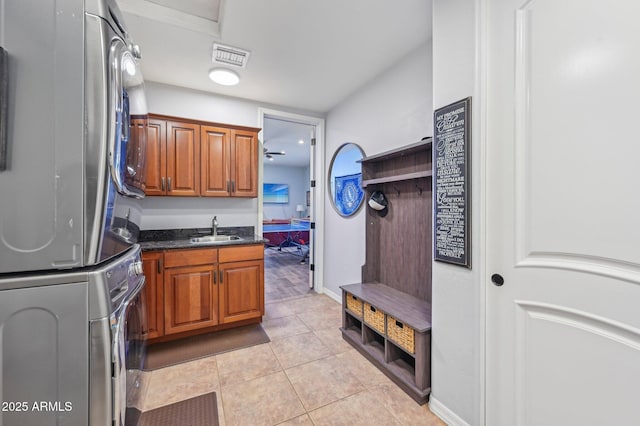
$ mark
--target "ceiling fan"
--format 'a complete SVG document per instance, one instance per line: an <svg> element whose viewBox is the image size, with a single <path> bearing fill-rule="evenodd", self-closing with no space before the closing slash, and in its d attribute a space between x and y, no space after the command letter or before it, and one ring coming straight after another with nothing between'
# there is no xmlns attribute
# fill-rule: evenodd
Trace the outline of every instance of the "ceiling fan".
<svg viewBox="0 0 640 426"><path fill-rule="evenodd" d="M267 147L263 148L263 154L266 158L271 160L273 159L273 155L285 155L287 154L283 151L270 151Z"/></svg>

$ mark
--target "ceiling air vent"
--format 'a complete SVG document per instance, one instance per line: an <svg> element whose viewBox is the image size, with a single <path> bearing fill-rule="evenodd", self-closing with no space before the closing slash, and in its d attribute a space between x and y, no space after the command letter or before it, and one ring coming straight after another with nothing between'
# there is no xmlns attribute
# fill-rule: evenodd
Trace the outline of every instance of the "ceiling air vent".
<svg viewBox="0 0 640 426"><path fill-rule="evenodd" d="M214 63L220 63L237 67L244 68L249 58L250 52L237 48L214 43L213 46L213 55L212 59Z"/></svg>

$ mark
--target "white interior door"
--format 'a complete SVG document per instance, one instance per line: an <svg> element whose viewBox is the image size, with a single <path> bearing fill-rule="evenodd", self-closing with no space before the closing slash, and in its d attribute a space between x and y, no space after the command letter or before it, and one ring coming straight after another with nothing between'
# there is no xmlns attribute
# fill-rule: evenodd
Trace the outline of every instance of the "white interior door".
<svg viewBox="0 0 640 426"><path fill-rule="evenodd" d="M315 269L316 265L314 260L315 258L315 222L316 224L315 203L316 197L315 186L310 185L309 194L309 205L308 209L310 222L313 224L313 228L309 232L308 253L309 273L309 289L315 289ZM315 183L317 178L316 167L316 126L313 126L310 131L310 150L309 177L310 181Z"/></svg>
<svg viewBox="0 0 640 426"><path fill-rule="evenodd" d="M639 385L640 379L640 145L636 124L640 119L640 32L636 18L640 15L640 3L631 1L531 0L487 0L487 20L487 234L486 425L627 425L640 423Z"/></svg>

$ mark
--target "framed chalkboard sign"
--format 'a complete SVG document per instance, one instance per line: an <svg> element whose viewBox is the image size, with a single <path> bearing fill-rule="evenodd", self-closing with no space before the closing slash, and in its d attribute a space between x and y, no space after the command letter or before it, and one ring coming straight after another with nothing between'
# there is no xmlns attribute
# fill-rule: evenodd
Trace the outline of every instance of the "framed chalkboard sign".
<svg viewBox="0 0 640 426"><path fill-rule="evenodd" d="M470 234L470 165L469 151L471 120L471 97L464 99L438 109L434 113L433 161L434 169L434 184L435 198L433 224L434 260L465 266L471 269Z"/></svg>

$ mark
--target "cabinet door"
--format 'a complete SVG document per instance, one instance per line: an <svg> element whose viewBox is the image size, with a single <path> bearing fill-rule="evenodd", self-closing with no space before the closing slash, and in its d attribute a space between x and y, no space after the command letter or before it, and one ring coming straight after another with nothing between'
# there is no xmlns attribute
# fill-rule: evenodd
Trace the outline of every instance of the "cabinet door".
<svg viewBox="0 0 640 426"><path fill-rule="evenodd" d="M143 269L146 280L144 289L147 311L148 339L164 336L164 312L163 263L163 252L142 252Z"/></svg>
<svg viewBox="0 0 640 426"><path fill-rule="evenodd" d="M262 317L264 310L264 293L263 289L264 273L264 262L261 260L253 260L251 261L245 261L220 264L220 323L228 323L248 319Z"/></svg>
<svg viewBox="0 0 640 426"><path fill-rule="evenodd" d="M163 184L166 174L166 124L164 120L149 119L147 131L146 154L145 160L146 174L146 182L145 191L146 195L166 195L166 188Z"/></svg>
<svg viewBox="0 0 640 426"><path fill-rule="evenodd" d="M203 265L205 266L183 267L164 269L164 295L165 335L217 325L218 321L218 291L215 281L216 265Z"/></svg>
<svg viewBox="0 0 640 426"><path fill-rule="evenodd" d="M231 137L232 141L231 148L232 161L230 166L231 170L231 195L239 197L257 197L258 145L257 133L251 131L231 130Z"/></svg>
<svg viewBox="0 0 640 426"><path fill-rule="evenodd" d="M126 151L126 160L127 172L125 175L125 183L129 186L134 187L142 191L145 189L144 185L146 177L145 173L144 162L146 151L146 142L148 135L148 117L138 118L131 117L130 122L130 131L129 142Z"/></svg>
<svg viewBox="0 0 640 426"><path fill-rule="evenodd" d="M167 195L176 196L198 196L200 191L200 163L199 159L200 153L200 126L196 124L186 123L174 121L168 121L166 125L167 129L167 170L166 174L167 178Z"/></svg>
<svg viewBox="0 0 640 426"><path fill-rule="evenodd" d="M229 129L209 126L201 126L201 195L206 196L230 196L230 159L231 155L230 146L230 137L231 133Z"/></svg>

